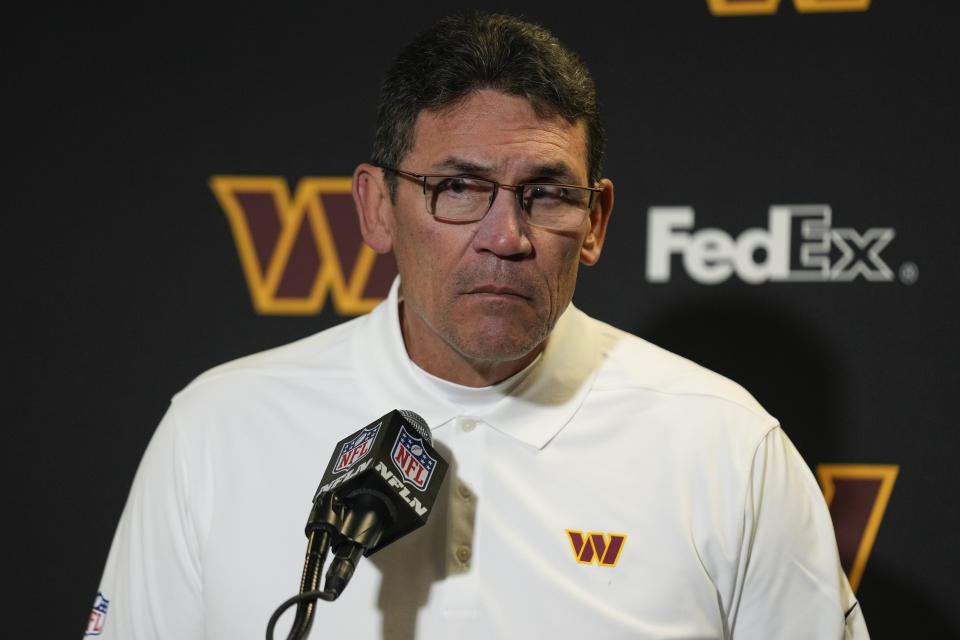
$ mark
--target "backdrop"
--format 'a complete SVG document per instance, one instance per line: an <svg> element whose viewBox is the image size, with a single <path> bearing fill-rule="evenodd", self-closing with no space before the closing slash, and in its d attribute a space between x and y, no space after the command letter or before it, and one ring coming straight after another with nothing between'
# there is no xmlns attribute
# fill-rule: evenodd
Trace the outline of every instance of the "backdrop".
<svg viewBox="0 0 960 640"><path fill-rule="evenodd" d="M739 380L778 418L820 480L835 520L843 559L875 638L958 634L958 441L953 409L958 381L957 268L958 46L947 3L884 0L664 0L627 3L518 2L507 9L548 26L583 57L596 76L610 140L606 174L616 183L616 204L602 261L583 272L574 302L588 312ZM394 265L361 248L345 178L369 153L379 82L391 57L412 34L439 15L469 7L451 0L371 8L355 3L274 4L251 13L98 8L42 9L6 22L3 137L8 167L5 177L8 331L4 332L8 423L4 452L8 574L14 595L5 636L79 637L83 633L112 536L139 458L172 394L202 371L218 363L310 334L366 310L382 295ZM318 479L329 452L317 452Z"/></svg>

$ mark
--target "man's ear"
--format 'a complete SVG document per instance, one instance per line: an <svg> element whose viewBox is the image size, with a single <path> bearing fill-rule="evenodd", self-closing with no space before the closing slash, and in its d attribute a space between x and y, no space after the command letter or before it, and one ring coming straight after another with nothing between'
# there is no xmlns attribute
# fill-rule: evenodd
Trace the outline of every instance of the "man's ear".
<svg viewBox="0 0 960 640"><path fill-rule="evenodd" d="M363 238L366 244L379 254L387 253L392 250L394 224L393 208L389 190L382 169L371 164L363 163L356 168L353 175L352 192Z"/></svg>
<svg viewBox="0 0 960 640"><path fill-rule="evenodd" d="M595 201L589 215L590 228L581 246L580 257L581 263L588 266L595 264L599 259L603 244L610 215L612 211L614 200L614 191L613 184L609 179L603 178L600 183L603 188L602 192L595 196Z"/></svg>

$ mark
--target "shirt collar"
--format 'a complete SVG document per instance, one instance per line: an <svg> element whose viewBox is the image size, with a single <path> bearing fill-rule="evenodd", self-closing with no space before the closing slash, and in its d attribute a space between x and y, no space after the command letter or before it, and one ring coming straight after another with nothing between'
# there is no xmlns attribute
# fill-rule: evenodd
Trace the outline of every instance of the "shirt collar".
<svg viewBox="0 0 960 640"><path fill-rule="evenodd" d="M572 418L583 402L596 374L598 353L592 320L576 308L571 303L555 325L543 354L530 373L504 399L482 415L476 416L494 428L538 449L542 449ZM460 414L459 408L433 392L415 372L406 351L400 328L398 305L399 276L394 281L387 298L364 318L353 338L357 369L370 406L382 414L394 409L408 409L420 414L433 429L439 428Z"/></svg>

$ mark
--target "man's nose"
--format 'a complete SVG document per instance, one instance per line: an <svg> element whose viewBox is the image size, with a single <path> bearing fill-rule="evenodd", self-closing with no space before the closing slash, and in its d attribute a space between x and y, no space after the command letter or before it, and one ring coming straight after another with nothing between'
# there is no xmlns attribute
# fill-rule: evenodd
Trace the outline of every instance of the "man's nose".
<svg viewBox="0 0 960 640"><path fill-rule="evenodd" d="M529 237L530 226L526 221L515 190L508 187L501 187L483 219L479 221L474 240L474 247L479 251L488 251L504 258L525 256L531 253L533 247Z"/></svg>

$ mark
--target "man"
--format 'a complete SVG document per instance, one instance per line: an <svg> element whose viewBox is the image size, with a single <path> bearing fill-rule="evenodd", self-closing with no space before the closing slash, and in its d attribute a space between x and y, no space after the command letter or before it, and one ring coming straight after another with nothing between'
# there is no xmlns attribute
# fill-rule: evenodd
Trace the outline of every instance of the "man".
<svg viewBox="0 0 960 640"><path fill-rule="evenodd" d="M417 37L397 58L383 86L373 160L354 171L354 194L364 239L378 252L394 251L400 275L388 298L372 313L290 345L208 371L175 397L141 464L111 552L98 598L103 638L259 638L272 610L296 590L305 541L301 532L320 470L338 439L392 409L412 409L425 418L451 468L429 524L364 560L347 588L335 603L320 603L314 625L317 637L451 638L867 638L860 611L839 566L830 518L812 476L773 418L736 384L593 319L571 306L578 266L598 261L613 203L613 184L601 176L603 134L591 78L581 62L544 30L511 17L480 15L442 21Z"/></svg>

